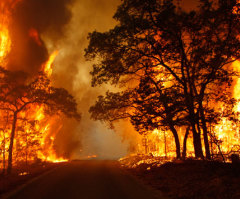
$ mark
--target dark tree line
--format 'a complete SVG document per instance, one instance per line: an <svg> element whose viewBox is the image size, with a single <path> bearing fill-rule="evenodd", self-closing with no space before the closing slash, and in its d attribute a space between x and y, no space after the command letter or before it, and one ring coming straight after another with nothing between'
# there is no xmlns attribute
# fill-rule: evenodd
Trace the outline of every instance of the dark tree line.
<svg viewBox="0 0 240 199"><path fill-rule="evenodd" d="M90 60L98 60L97 64L93 65L92 76L92 85L96 86L106 83L125 86L125 90L117 93L107 92L105 96L99 96L95 105L89 109L94 119L111 122L128 117L140 133L148 130L152 130L156 128L171 131L175 139L177 159L181 157L178 127L186 128L186 138L190 131L192 135L195 154L196 158L204 158L202 136L204 141L205 153L207 159L211 158L209 143L210 132L208 128L210 123L216 123L221 115L213 104L221 103L233 108L235 101L227 89L232 86L233 78L237 74L230 65L240 58L240 23L236 9L238 5L235 0L218 0L214 1L204 0L199 0L197 9L190 11L186 11L182 8L175 5L173 1L143 0L124 0L117 10L114 16L118 23L113 29L102 33L95 31L89 34L89 45L86 51L86 58Z"/></svg>

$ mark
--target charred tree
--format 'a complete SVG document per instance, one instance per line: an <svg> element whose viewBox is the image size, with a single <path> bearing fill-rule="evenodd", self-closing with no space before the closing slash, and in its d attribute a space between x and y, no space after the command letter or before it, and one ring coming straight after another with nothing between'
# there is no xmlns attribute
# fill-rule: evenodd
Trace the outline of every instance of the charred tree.
<svg viewBox="0 0 240 199"><path fill-rule="evenodd" d="M10 138L10 142L8 156L8 162L7 173L10 174L12 169L12 160L13 148L15 133L17 121L17 116L18 112L17 111L15 112L14 113L11 132Z"/></svg>
<svg viewBox="0 0 240 199"><path fill-rule="evenodd" d="M186 157L187 147L187 141L189 133L190 128L188 127L187 128L184 136L183 145L182 158L184 161Z"/></svg>

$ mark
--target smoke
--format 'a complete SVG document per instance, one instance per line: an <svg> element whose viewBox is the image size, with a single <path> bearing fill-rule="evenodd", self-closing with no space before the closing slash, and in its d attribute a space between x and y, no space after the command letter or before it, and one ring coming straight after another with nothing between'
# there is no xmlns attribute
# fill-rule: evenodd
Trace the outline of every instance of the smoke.
<svg viewBox="0 0 240 199"><path fill-rule="evenodd" d="M78 101L79 109L82 113L82 118L81 123L75 126L75 130L73 130L76 139L78 139L82 146L76 150L71 154L71 158L86 158L87 156L96 155L100 158L118 158L126 155L128 148L128 142L123 142L121 132L114 132L110 130L103 124L91 120L88 111L90 106L94 104L98 95L102 94L106 91L107 87L91 88L91 78L89 72L91 71L92 63L85 60L84 55L84 49L88 46L87 34L95 30L100 31L106 31L115 26L115 22L112 17L120 2L120 1L111 2L110 4L108 0L88 0L90 1L79 0L72 6L72 19L66 29L66 37L65 37L53 45L47 35L44 38L49 48L56 46L59 51L59 55L56 60L53 77L56 86L64 87L73 93L77 100Z"/></svg>
<svg viewBox="0 0 240 199"><path fill-rule="evenodd" d="M95 30L102 32L106 31L115 26L116 22L112 17L121 1L117 0L113 1L109 0L78 0L74 5L72 10L73 16L71 21L66 30L66 37L58 43L58 49L60 50L60 54L57 59L54 74L56 85L62 86L73 92L78 101L79 109L83 114L81 124L76 126L75 135L79 135L79 139L82 144L82 149L75 150L71 158L83 158L89 155L96 155L101 158L118 158L123 156L130 152L137 152L137 144L141 143L141 136L135 131L130 123L126 121L122 121L116 124L115 132L108 129L102 123L92 121L88 112L90 106L94 104L98 95L105 93L109 86L95 88L91 88L91 79L89 72L91 71L92 63L86 62L84 58L84 49L88 46L87 34ZM184 0L182 5L189 9L195 5L189 0ZM49 46L55 46L48 41ZM49 39L45 38L46 42Z"/></svg>
<svg viewBox="0 0 240 199"><path fill-rule="evenodd" d="M134 130L128 122L121 122L116 125L117 132L114 132L99 122L92 121L88 112L90 106L94 104L98 95L103 94L108 88L108 86L95 88L91 88L91 79L90 74L92 63L85 61L84 54L84 49L88 46L87 34L95 30L100 31L106 31L113 27L116 23L112 18L121 0L112 1L107 0L22 0L16 6L12 15L12 22L10 28L11 39L14 45L8 57L8 69L15 70L22 70L32 75L37 73L53 51L58 50L59 53L54 64L52 79L54 86L66 88L76 99L78 103L78 108L82 115L82 121L79 123L70 119L62 119L63 126L59 132L55 132L56 136L54 146L59 156L63 156L69 158L84 158L88 156L95 155L101 158L118 158L124 155L129 151L135 151L136 144L139 143L140 136ZM186 7L191 5L190 0L185 0Z"/></svg>
<svg viewBox="0 0 240 199"><path fill-rule="evenodd" d="M12 14L12 21L10 27L10 32L13 46L8 56L8 69L13 70L22 70L33 76L41 70L42 64L46 62L49 56L53 51L58 50L59 53L54 63L53 74L51 79L55 87L62 87L66 89L76 98L79 110L82 114L82 119L80 123L73 120L64 118L60 121L63 125L59 132L53 132L58 128L56 123L51 129L52 134L56 135L54 143L54 147L58 155L68 158L86 158L87 156L96 155L100 158L118 158L126 155L129 148L129 142L125 140L131 140L129 126L125 124L117 126L118 132L111 131L103 124L91 120L88 111L90 106L94 104L98 95L106 93L107 87L91 88L91 78L89 73L93 63L85 61L84 54L84 49L88 46L87 34L95 30L100 31L106 31L113 27L116 23L112 18L121 0L112 1L105 0L21 0L16 6Z"/></svg>
<svg viewBox="0 0 240 199"><path fill-rule="evenodd" d="M8 68L15 70L23 70L31 74L38 72L42 64L47 60L49 55L46 47L44 43L41 39L41 36L46 33L51 40L56 41L64 37L65 27L69 22L71 18L71 12L70 8L74 0L43 0L39 1L33 0L22 0L17 4L11 17L12 19L10 30L12 41L14 45L8 57Z"/></svg>

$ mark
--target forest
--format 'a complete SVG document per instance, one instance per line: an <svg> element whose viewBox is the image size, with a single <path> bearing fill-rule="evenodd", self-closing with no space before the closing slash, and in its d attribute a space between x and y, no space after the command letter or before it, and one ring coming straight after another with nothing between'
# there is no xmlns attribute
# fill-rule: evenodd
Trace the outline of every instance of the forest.
<svg viewBox="0 0 240 199"><path fill-rule="evenodd" d="M117 120L128 119L135 128L146 140L145 151L157 155L169 155L173 158L184 159L188 156L200 159L220 159L226 162L228 156L239 152L239 94L238 89L239 61L239 25L238 4L234 1L215 1L201 0L194 10L188 10L173 1L160 1L126 0L116 11L114 18L118 23L114 28L106 32L99 32L95 31L89 34L89 45L84 54L88 60L98 60L91 73L93 86L103 85L108 83L120 87L118 93L110 90L104 95L99 96L97 102L89 109L93 119L105 122L112 127ZM159 139L162 143L156 144Z"/></svg>
<svg viewBox="0 0 240 199"><path fill-rule="evenodd" d="M113 199L134 198L143 199L162 198L177 199L240 199L240 42L240 2L236 0L109 0L0 0L0 198L60 198ZM108 17L114 13L113 18Z"/></svg>

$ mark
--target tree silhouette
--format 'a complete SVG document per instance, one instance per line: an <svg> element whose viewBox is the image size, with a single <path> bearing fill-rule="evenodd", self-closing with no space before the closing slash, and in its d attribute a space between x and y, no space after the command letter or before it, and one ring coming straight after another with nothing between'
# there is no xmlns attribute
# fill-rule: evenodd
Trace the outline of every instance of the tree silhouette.
<svg viewBox="0 0 240 199"><path fill-rule="evenodd" d="M95 31L89 34L90 41L86 53L86 58L91 60L95 58L99 62L93 66L92 75L92 85L95 86L107 83L129 86L133 80L135 85L139 85L142 76L147 76L145 72L150 68L155 71L159 70L159 74L164 74L165 81L169 82L169 90L170 96L174 96L175 89L170 88L173 85L177 85L178 96L183 96L182 102L183 102L193 137L194 150L196 158L204 158L201 140L201 135L203 133L206 158L211 159L209 146L207 122L206 114L209 107L208 100L217 100L216 96L210 94L218 91L220 85L231 85L233 75L237 75L229 65L240 58L239 41L240 22L237 14L233 11L236 6L236 1L232 0L221 0L217 1L201 0L199 2L198 8L189 12L185 11L180 7L176 7L172 0L168 1L146 0L124 0L113 17L119 22L114 28L106 32L102 33ZM157 86L161 87L160 82L156 82ZM167 103L171 104L171 100Z"/></svg>

